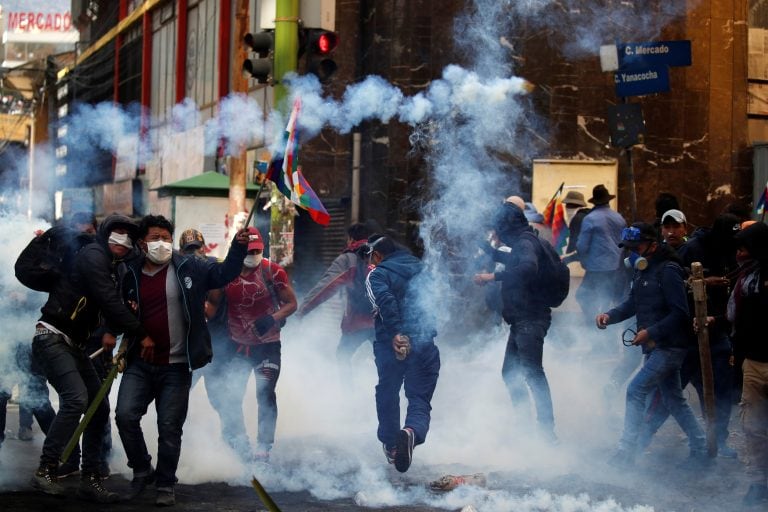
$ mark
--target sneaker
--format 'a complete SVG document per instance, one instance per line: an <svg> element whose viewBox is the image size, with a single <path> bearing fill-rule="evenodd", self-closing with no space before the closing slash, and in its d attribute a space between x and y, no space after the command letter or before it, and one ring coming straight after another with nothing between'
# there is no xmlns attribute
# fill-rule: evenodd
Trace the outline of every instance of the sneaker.
<svg viewBox="0 0 768 512"><path fill-rule="evenodd" d="M759 505L764 503L768 503L768 486L764 483L752 483L742 501L745 506L750 506Z"/></svg>
<svg viewBox="0 0 768 512"><path fill-rule="evenodd" d="M622 469L630 468L634 466L634 454L627 450L623 449L618 449L613 455L607 462L610 466L617 468Z"/></svg>
<svg viewBox="0 0 768 512"><path fill-rule="evenodd" d="M152 484L155 480L155 472L151 465L147 474L140 476L134 476L130 483L130 489L125 498L127 500L131 500L137 497L143 492L147 485Z"/></svg>
<svg viewBox="0 0 768 512"><path fill-rule="evenodd" d="M109 491L102 485L102 480L97 473L91 473L89 474L83 474L80 483L77 493L78 498L89 501L100 503L113 503L119 501L119 494Z"/></svg>
<svg viewBox="0 0 768 512"><path fill-rule="evenodd" d="M399 472L403 473L407 471L411 465L414 446L414 433L412 429L408 427L406 427L399 431L396 445L394 461L395 467Z"/></svg>
<svg viewBox="0 0 768 512"><path fill-rule="evenodd" d="M156 506L171 506L175 505L175 495L173 487L157 487L156 501L155 502Z"/></svg>
<svg viewBox="0 0 768 512"><path fill-rule="evenodd" d="M59 479L63 479L73 475L79 474L79 460L74 460L73 461L72 458L59 466L57 472L57 476Z"/></svg>
<svg viewBox="0 0 768 512"><path fill-rule="evenodd" d="M395 461L396 451L395 447L391 449L387 448L386 444L382 443L382 446L384 454L388 463L389 464L393 464Z"/></svg>
<svg viewBox="0 0 768 512"><path fill-rule="evenodd" d="M21 427L18 432L17 436L17 440L18 439L22 441L32 441L34 436L33 437L32 429L28 427Z"/></svg>
<svg viewBox="0 0 768 512"><path fill-rule="evenodd" d="M63 496L65 492L64 488L58 482L56 465L41 465L34 474L31 481L32 487L43 492L43 493L55 496Z"/></svg>

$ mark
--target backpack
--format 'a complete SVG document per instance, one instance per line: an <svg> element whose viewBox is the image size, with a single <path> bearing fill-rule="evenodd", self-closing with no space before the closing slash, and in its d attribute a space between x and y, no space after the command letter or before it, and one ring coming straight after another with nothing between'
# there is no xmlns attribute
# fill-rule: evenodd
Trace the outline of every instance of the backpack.
<svg viewBox="0 0 768 512"><path fill-rule="evenodd" d="M369 267L366 259L354 252L356 260L355 275L351 286L347 290L347 303L353 313L364 315L372 315L372 306L367 294L366 281L369 271Z"/></svg>
<svg viewBox="0 0 768 512"><path fill-rule="evenodd" d="M25 286L36 291L47 292L52 292L60 280L65 276L70 273L73 268L76 254L84 246L93 240L91 235L83 234L73 229L57 225L31 240L18 257L15 263L15 276Z"/></svg>
<svg viewBox="0 0 768 512"><path fill-rule="evenodd" d="M568 295L570 283L570 271L568 267L562 260L550 243L545 240L542 240L534 234L530 232L530 238L534 238L541 249L539 253L542 257L539 258L538 282L541 287L541 294L545 304L551 308L555 308L561 305Z"/></svg>

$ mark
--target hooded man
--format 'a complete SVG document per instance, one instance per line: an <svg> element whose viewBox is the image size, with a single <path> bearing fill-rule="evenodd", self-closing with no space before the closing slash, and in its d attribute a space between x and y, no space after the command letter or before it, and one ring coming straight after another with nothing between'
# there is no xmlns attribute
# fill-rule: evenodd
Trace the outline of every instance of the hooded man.
<svg viewBox="0 0 768 512"><path fill-rule="evenodd" d="M34 474L32 486L48 494L61 495L65 491L57 481L58 462L67 443L74 433L82 416L100 388L101 381L84 349L90 333L98 327L102 316L114 332L122 332L141 340L149 340L145 330L120 298L115 283L116 265L132 246L131 238L136 232L136 225L127 217L117 215L106 218L97 236L82 234L78 236L91 240L77 252L72 271L57 281L41 311L32 344L33 355L40 364L48 381L59 394L60 404L59 409L47 433L38 470ZM84 499L101 502L115 502L119 496L103 488L99 473L104 428L109 418L108 403L102 401L84 432L82 443L82 464L81 483L77 493ZM106 352L111 352L115 345L114 336L104 336L103 345Z"/></svg>
<svg viewBox="0 0 768 512"><path fill-rule="evenodd" d="M425 442L430 423L431 401L438 378L440 366L439 350L434 342L436 331L430 314L423 306L418 293L423 289L423 266L421 261L387 235L376 234L369 236L367 253L374 268L368 275L366 284L369 299L375 315L375 331L374 354L378 377L375 394L378 423L377 437L382 443L387 461L400 472L406 472L411 464L414 447ZM403 386L408 403L405 420L401 429L399 392Z"/></svg>
<svg viewBox="0 0 768 512"><path fill-rule="evenodd" d="M513 403L523 411L528 400L527 384L532 393L535 404L540 434L547 442L556 443L552 400L547 378L542 365L544 339L551 323L551 308L543 301L538 275L542 259L546 257L542 247L533 230L529 225L522 209L510 202L505 202L497 213L495 231L501 242L511 248L511 252L495 250L492 255L496 261L504 264L504 269L493 273L475 274L474 281L479 284L495 281L501 281L502 307L502 317L511 326L502 369L502 375Z"/></svg>

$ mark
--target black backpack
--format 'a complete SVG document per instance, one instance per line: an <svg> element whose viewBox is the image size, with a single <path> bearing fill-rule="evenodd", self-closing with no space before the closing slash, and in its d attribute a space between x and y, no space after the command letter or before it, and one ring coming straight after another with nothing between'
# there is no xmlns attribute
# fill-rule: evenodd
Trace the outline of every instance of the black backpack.
<svg viewBox="0 0 768 512"><path fill-rule="evenodd" d="M551 308L555 308L561 305L568 295L570 283L570 272L568 267L562 260L550 243L541 239L533 233L529 232L530 238L535 239L541 249L538 253L544 256L539 259L538 282L541 287L541 295L546 305Z"/></svg>
<svg viewBox="0 0 768 512"><path fill-rule="evenodd" d="M73 268L76 255L83 246L92 241L94 237L63 226L56 226L48 230L31 240L16 260L15 267L15 275L22 284L31 289L43 292L51 292L62 278L70 273Z"/></svg>

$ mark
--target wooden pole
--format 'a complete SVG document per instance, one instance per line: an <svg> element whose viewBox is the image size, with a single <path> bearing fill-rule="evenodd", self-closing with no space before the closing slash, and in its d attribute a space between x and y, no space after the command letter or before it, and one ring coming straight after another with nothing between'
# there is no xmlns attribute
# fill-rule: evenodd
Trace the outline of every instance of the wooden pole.
<svg viewBox="0 0 768 512"><path fill-rule="evenodd" d="M707 453L712 457L717 456L716 417L712 363L707 323L707 301L706 288L703 276L703 268L700 262L693 262L691 266L693 277L692 282L695 310L695 316L698 327L698 343L704 400L704 412L706 423Z"/></svg>

